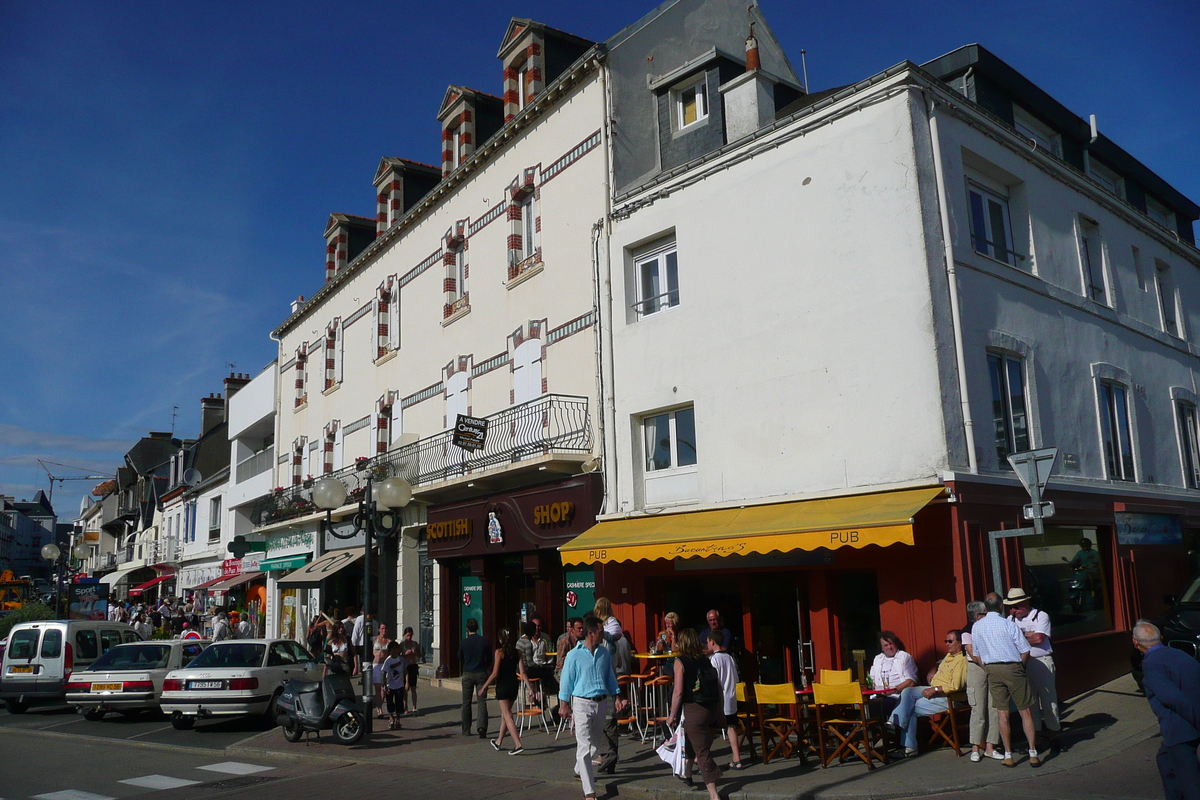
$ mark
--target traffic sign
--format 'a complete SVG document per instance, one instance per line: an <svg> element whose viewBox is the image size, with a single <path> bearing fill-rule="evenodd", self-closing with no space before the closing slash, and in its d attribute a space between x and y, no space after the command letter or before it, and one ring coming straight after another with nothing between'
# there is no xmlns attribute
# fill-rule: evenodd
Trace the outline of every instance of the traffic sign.
<svg viewBox="0 0 1200 800"><path fill-rule="evenodd" d="M1035 503L1039 502L1041 494L1053 470L1058 454L1058 448L1052 447L1008 454L1008 460L1017 476Z"/></svg>
<svg viewBox="0 0 1200 800"><path fill-rule="evenodd" d="M1040 501L1042 502L1028 504L1023 507L1024 517L1028 520L1042 519L1052 517L1056 511L1052 501Z"/></svg>

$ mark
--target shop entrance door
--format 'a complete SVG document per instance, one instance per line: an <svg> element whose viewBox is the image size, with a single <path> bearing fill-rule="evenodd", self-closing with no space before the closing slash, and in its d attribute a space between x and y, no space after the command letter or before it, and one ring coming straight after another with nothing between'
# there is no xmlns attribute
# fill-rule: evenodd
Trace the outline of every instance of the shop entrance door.
<svg viewBox="0 0 1200 800"><path fill-rule="evenodd" d="M879 599L876 575L872 572L848 572L838 574L836 578L838 631L840 643L840 669L855 668L855 677L860 680L853 654L855 650L862 650L868 666L879 651L878 633L880 629Z"/></svg>
<svg viewBox="0 0 1200 800"><path fill-rule="evenodd" d="M536 595L535 576L524 572L521 556L505 556L497 577L495 591L495 606L493 614L494 629L507 628L513 631L515 636L520 637L521 611L527 602L531 608L536 606Z"/></svg>
<svg viewBox="0 0 1200 800"><path fill-rule="evenodd" d="M754 681L771 684L789 682L799 685L804 681L802 665L802 646L805 640L802 622L807 619L807 591L802 573L760 573L749 577L748 584L750 598L752 658L745 658L744 662L752 662L755 670Z"/></svg>

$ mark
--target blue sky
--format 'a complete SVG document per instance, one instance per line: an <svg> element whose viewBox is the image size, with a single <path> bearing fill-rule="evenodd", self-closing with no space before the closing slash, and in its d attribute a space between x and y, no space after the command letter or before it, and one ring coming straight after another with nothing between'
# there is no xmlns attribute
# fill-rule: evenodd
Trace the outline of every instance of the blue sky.
<svg viewBox="0 0 1200 800"><path fill-rule="evenodd" d="M0 8L0 332L0 493L24 498L49 485L37 458L112 473L129 445L147 430L172 430L184 438L197 434L200 397L219 390L229 367L256 375L276 354L268 334L287 314L289 301L318 289L324 270L323 226L330 211L374 216L373 172L383 155L438 161L437 107L451 82L500 94L502 73L495 54L510 17L526 16L593 40L603 40L652 9L650 2L458 2L451 5L372 2L100 3L11 0ZM979 41L1081 116L1097 114L1101 130L1194 200L1200 200L1200 123L1195 58L1200 51L1200 5L1190 0L1131 2L906 2L808 3L762 0L763 12L797 68L804 47L813 90L854 82L906 59L921 63L968 43ZM91 482L56 487L54 500L61 518L71 519ZM56 475L87 474L53 466Z"/></svg>

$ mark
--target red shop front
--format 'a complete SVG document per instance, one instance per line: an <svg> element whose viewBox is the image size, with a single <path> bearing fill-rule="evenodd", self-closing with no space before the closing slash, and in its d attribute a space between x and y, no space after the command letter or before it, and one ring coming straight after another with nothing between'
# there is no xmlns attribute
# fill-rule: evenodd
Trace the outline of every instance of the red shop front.
<svg viewBox="0 0 1200 800"><path fill-rule="evenodd" d="M441 593L438 648L449 676L461 673L457 658L458 643L465 634L466 619L475 618L489 639L502 627L516 628L535 609L542 617L552 638L566 628L568 583L591 583L591 567L564 569L557 548L592 527L603 494L600 475L584 474L545 484L429 508L426 534L429 557L438 561Z"/></svg>

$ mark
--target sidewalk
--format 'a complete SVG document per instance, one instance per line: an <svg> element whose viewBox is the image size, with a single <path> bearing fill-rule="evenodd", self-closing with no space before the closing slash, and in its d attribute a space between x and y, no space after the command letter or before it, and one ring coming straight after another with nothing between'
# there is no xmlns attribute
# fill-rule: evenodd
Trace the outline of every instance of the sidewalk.
<svg viewBox="0 0 1200 800"><path fill-rule="evenodd" d="M868 771L863 763L846 763L823 769L811 759L805 767L796 758L775 760L767 766L756 760L743 771L726 770L719 785L722 796L733 800L798 798L818 800L841 798L868 800L957 792L1043 775L1065 773L1124 753L1158 733L1156 720L1130 676L1126 676L1064 703L1063 753L1043 754L1044 764L1037 772L1029 767L1023 754L1016 769L1003 767L997 760L974 763L943 748ZM323 744L287 743L277 728L226 750L229 756L267 755L322 760L334 763L378 763L482 775L497 775L578 786L571 775L576 741L564 732L559 742L539 728L523 737L525 752L515 757L493 751L485 740L460 735L459 693L447 689L420 688L421 716L404 718L402 731L388 732L386 720L375 720L376 732L362 744L348 748L335 744L330 733L322 734ZM610 794L642 800L678 800L700 796L673 778L650 746L622 737L617 774L600 776L599 785ZM730 761L729 745L719 740L714 745L714 757L722 767ZM498 734L499 710L495 702L489 702L491 737Z"/></svg>

